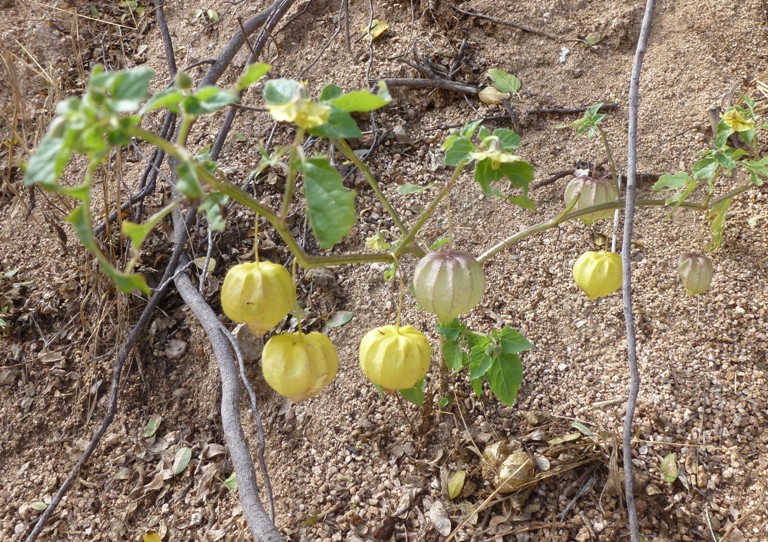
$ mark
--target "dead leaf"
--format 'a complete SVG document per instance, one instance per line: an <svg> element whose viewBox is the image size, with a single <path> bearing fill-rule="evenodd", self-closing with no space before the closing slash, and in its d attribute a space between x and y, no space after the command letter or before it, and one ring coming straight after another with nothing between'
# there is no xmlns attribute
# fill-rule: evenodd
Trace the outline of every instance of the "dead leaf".
<svg viewBox="0 0 768 542"><path fill-rule="evenodd" d="M581 433L569 433L559 436L547 441L550 446L554 446L578 440L583 437Z"/></svg>
<svg viewBox="0 0 768 542"><path fill-rule="evenodd" d="M419 491L416 487L410 486L406 486L400 497L398 505L392 516L399 517L404 519L411 507L413 500Z"/></svg>
<svg viewBox="0 0 768 542"><path fill-rule="evenodd" d="M174 339L170 339L165 348L165 355L170 359L178 359L182 357L186 351L189 344L185 341Z"/></svg>
<svg viewBox="0 0 768 542"><path fill-rule="evenodd" d="M448 516L445 508L441 501L436 500L432 505L426 515L432 523L439 534L443 536L448 536L451 531L451 522Z"/></svg>

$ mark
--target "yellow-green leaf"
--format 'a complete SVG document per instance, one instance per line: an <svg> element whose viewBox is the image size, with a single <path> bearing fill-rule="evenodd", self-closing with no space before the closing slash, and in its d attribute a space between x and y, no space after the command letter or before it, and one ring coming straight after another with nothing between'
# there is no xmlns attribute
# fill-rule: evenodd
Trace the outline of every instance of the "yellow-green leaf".
<svg viewBox="0 0 768 542"><path fill-rule="evenodd" d="M677 458L675 453L670 453L661 461L659 469L663 480L668 483L674 483L678 477L678 473Z"/></svg>
<svg viewBox="0 0 768 542"><path fill-rule="evenodd" d="M448 490L449 498L453 500L457 498L461 493L463 489L466 477L466 470L459 470L454 473L448 480Z"/></svg>
<svg viewBox="0 0 768 542"><path fill-rule="evenodd" d="M368 25L363 25L362 32L366 37L370 34L373 40L377 39L379 37L388 30L389 26L386 22L376 19L372 19L371 23L369 28Z"/></svg>
<svg viewBox="0 0 768 542"><path fill-rule="evenodd" d="M148 419L145 430L143 436L145 438L149 438L155 435L159 429L162 417L158 415L153 415Z"/></svg>
<svg viewBox="0 0 768 542"><path fill-rule="evenodd" d="M151 531L143 535L143 542L161 542L162 539L156 531Z"/></svg>
<svg viewBox="0 0 768 542"><path fill-rule="evenodd" d="M186 469L190 462L192 453L190 448L186 447L181 447L176 453L172 469L173 475L179 475Z"/></svg>

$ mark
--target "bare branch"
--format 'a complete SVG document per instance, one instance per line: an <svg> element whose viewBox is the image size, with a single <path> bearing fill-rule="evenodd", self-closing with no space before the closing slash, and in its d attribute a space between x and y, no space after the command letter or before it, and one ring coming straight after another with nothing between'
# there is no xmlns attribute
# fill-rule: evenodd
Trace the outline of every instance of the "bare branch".
<svg viewBox="0 0 768 542"><path fill-rule="evenodd" d="M629 95L627 185L623 245L622 247L624 312L627 334L627 348L630 377L630 389L625 416L622 440L624 474L625 478L625 490L631 542L639 542L640 538L634 492L634 484L632 456L632 437L633 421L640 384L640 376L637 363L636 336L631 293L631 251L637 180L637 138L639 83L642 65L651 29L655 5L655 0L647 0L640 34L638 41L630 80Z"/></svg>

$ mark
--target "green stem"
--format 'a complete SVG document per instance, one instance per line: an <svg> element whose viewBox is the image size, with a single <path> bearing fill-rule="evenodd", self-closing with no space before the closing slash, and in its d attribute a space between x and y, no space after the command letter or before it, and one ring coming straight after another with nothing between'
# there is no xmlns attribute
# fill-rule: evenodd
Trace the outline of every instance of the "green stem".
<svg viewBox="0 0 768 542"><path fill-rule="evenodd" d="M298 128L294 144L291 149L289 160L289 169L281 211L281 217L284 222L287 219L290 206L295 190L296 179L298 171L294 164L300 153L303 157L303 152L301 148L305 130L302 128Z"/></svg>
<svg viewBox="0 0 768 542"><path fill-rule="evenodd" d="M361 172L379 200L392 219L394 223L403 235L408 235L408 230L400 218L397 212L383 193L378 183L375 179L372 173L365 163L360 160L345 140L341 139L334 139L334 144L346 158L350 160Z"/></svg>
<svg viewBox="0 0 768 542"><path fill-rule="evenodd" d="M402 240L394 252L394 257L397 258L407 250L421 228L429 219L437 208L442 199L448 194L455 184L467 163L466 161L462 161L456 167L449 181L437 195L424 212L423 212L414 226Z"/></svg>
<svg viewBox="0 0 768 542"><path fill-rule="evenodd" d="M186 147L186 143L190 132L196 118L196 117L186 114L182 116L182 119L180 125L179 132L176 140L178 145L181 147Z"/></svg>
<svg viewBox="0 0 768 542"><path fill-rule="evenodd" d="M478 262L483 263L503 250L533 235L553 228L564 222L601 210L614 209L622 209L625 201L617 200L612 202L608 202L571 212L561 213L544 222L538 223L501 241L486 251L478 257ZM682 202L677 206L698 211L706 211L724 201L745 192L754 187L750 182L736 188L720 196L708 204L689 202ZM666 200L636 200L635 205L641 207L668 207Z"/></svg>
<svg viewBox="0 0 768 542"><path fill-rule="evenodd" d="M265 217L275 229L303 268L368 263L391 263L394 259L390 253L372 253L338 254L317 256L309 255L302 249L290 233L290 229L271 208L255 200L246 192L226 180L217 178L200 166L195 169L202 180L214 189L223 193L249 209ZM184 150L177 147L172 143L152 133L136 127L132 127L128 129L130 136L143 139L149 143L162 149L168 154L181 160L186 159Z"/></svg>

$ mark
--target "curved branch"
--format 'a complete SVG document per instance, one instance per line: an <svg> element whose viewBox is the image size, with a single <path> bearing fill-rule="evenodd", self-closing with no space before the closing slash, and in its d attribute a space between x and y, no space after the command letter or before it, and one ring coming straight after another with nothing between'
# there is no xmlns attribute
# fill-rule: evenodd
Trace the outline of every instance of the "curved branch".
<svg viewBox="0 0 768 542"><path fill-rule="evenodd" d="M247 446L239 415L240 384L233 355L227 338L221 332L218 317L194 285L186 273L181 273L175 280L176 287L185 303L191 310L202 326L212 346L219 370L222 384L221 414L223 431L238 480L238 492L244 515L251 532L256 539L262 542L283 542L284 539L261 504L258 495L258 488L254 464ZM177 218L175 222L181 225L181 219Z"/></svg>

